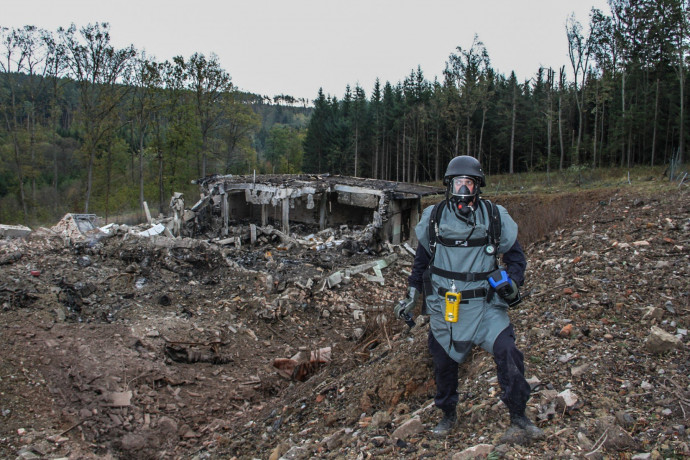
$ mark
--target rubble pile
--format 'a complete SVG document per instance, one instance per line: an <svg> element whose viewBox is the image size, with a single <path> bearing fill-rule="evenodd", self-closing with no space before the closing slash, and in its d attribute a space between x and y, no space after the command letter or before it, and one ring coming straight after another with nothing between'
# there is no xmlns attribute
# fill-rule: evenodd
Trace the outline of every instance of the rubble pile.
<svg viewBox="0 0 690 460"><path fill-rule="evenodd" d="M690 385L688 362L690 207L685 191L674 189L653 194L632 189L601 191L574 221L564 222L525 248L529 263L523 301L512 313L519 345L526 356L526 373L533 390L527 414L547 433L544 441L504 443L499 439L509 424L491 356L477 348L459 372L459 427L442 440L429 434L439 415L433 405L434 386L431 360L426 350L427 319L419 315L413 328L392 317L393 304L403 295L413 259L411 247L378 239L378 245L355 244L363 226L314 228L306 224L291 224L289 231L255 223L233 224L226 235L206 234L204 239L166 236L166 231L146 232L161 223L64 233L43 228L22 238L0 240L0 336L5 354L0 369L0 456L10 458L472 458L476 456L552 458L663 458L690 455L688 432ZM519 221L531 218L517 198L501 200Z"/></svg>

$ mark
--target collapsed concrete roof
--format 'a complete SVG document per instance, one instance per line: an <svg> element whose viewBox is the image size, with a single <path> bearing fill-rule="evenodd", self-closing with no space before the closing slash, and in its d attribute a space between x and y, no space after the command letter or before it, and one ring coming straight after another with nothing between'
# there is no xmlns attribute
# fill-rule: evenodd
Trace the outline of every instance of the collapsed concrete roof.
<svg viewBox="0 0 690 460"><path fill-rule="evenodd" d="M226 232L230 219L245 218L259 220L264 227L270 219L280 222L284 232L289 232L290 221L308 224L318 224L321 229L344 224L369 227L383 241L389 241L396 245L406 238L414 240L413 229L418 220L421 209L421 197L443 193L443 188L400 182L332 175L253 175L249 176L233 175L215 175L194 181L201 187L202 199L190 209L197 213L211 203L219 209L223 228Z"/></svg>
<svg viewBox="0 0 690 460"><path fill-rule="evenodd" d="M440 194L444 192L444 188L408 183L366 178L325 174L321 175L295 174L269 174L265 175L212 175L194 182L200 186L208 189L221 183L226 184L235 189L245 189L247 184L260 189L264 186L281 188L285 189L289 188L300 189L304 187L312 188L317 192L330 191L352 187L357 187L360 192L377 194L382 193L392 194L394 198L401 199Z"/></svg>

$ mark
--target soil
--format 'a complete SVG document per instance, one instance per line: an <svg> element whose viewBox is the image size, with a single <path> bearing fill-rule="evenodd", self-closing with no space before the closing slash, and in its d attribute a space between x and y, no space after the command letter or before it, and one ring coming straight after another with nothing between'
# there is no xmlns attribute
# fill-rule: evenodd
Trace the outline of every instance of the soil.
<svg viewBox="0 0 690 460"><path fill-rule="evenodd" d="M400 247L385 248L378 254L362 252L347 256L337 246L321 251L282 247L276 242L231 251L204 241L188 242L187 247L166 247L150 239L120 233L100 240L67 241L43 229L25 239L0 241L0 341L4 355L0 367L0 458L140 459L187 458L471 458L467 448L483 448L491 458L645 458L681 458L689 455L690 382L688 365L690 208L687 190L629 187L555 197L494 197L517 219L529 264L523 302L510 313L533 391L527 414L546 434L543 440L504 438L510 419L500 397L492 356L477 348L459 370L459 424L448 437L438 438L429 433L441 417L433 405L434 387L432 365L426 346L428 328L422 315L413 329L393 317L392 308L404 293L413 258ZM355 274L332 288L317 289L319 276L396 254L396 262L383 269L384 285ZM655 348L654 332L668 332L669 344ZM275 360L299 364L297 371L279 372ZM309 352L319 350L326 359L309 360ZM408 433L397 430L407 422Z"/></svg>

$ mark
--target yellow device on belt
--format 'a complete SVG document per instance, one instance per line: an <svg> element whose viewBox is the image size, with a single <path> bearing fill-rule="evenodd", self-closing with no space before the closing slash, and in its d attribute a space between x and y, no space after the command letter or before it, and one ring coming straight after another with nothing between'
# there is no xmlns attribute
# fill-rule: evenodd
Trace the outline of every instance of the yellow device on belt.
<svg viewBox="0 0 690 460"><path fill-rule="evenodd" d="M458 316L459 306L461 299L461 293L453 292L448 291L445 295L445 303L446 307L445 312L445 320L448 322L458 322Z"/></svg>

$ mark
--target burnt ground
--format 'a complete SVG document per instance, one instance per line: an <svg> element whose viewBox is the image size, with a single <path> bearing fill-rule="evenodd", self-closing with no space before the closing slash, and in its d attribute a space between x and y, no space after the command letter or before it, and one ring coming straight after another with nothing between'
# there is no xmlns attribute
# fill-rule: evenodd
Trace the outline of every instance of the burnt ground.
<svg viewBox="0 0 690 460"><path fill-rule="evenodd" d="M501 439L508 425L491 356L478 349L460 368L459 426L449 437L438 439L428 433L440 416L432 406L434 387L423 316L412 330L391 316L394 304L404 293L412 259L402 248L384 246L379 253L344 255L340 247L317 251L285 246L269 238L257 248L229 249L202 241L180 240L174 245L121 233L98 241L68 242L46 231L36 231L26 240L0 241L0 340L3 356L0 366L0 457L5 458L298 458L462 458L461 451L478 445L493 458L679 458L689 455L690 382L688 365L690 206L687 190L625 187L554 197L496 197L495 201L506 205L519 223L529 263L523 303L511 312L519 345L526 355L526 374L534 388L527 412L545 432L545 440ZM394 255L397 261L383 270L384 285L368 280L360 273L335 286L318 291L318 279L337 270ZM331 347L327 364L302 359L292 376L276 371L274 360ZM651 339L655 326L671 335L667 351Z"/></svg>

